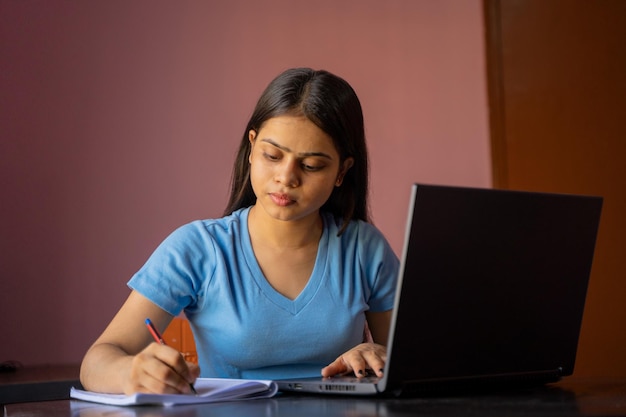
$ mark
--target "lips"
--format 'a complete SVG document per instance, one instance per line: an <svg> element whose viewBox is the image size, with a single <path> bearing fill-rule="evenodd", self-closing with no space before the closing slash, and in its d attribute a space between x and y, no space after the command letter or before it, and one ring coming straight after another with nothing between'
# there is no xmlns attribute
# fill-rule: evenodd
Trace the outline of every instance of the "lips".
<svg viewBox="0 0 626 417"><path fill-rule="evenodd" d="M294 200L288 196L290 195L279 193L270 193L269 195L272 200L276 205L284 207L295 203L295 200Z"/></svg>

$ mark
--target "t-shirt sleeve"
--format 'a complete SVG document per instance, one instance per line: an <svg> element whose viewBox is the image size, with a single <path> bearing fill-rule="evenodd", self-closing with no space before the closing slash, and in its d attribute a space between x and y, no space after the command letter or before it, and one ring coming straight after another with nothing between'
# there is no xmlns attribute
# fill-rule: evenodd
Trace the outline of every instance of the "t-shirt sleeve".
<svg viewBox="0 0 626 417"><path fill-rule="evenodd" d="M204 228L202 222L198 221L183 226L176 230L161 243L138 272L128 281L128 286L141 294L172 315L176 316L184 309L193 309L198 301L198 296L203 285L202 280L212 275L214 266L209 262L212 256L206 256L214 251L214 243Z"/></svg>
<svg viewBox="0 0 626 417"><path fill-rule="evenodd" d="M362 223L361 226L363 230L359 231L360 238L363 243L363 250L361 254L361 264L364 270L370 291L368 303L371 312L378 312L387 311L393 309L399 266L399 261L388 242L379 230L370 224Z"/></svg>

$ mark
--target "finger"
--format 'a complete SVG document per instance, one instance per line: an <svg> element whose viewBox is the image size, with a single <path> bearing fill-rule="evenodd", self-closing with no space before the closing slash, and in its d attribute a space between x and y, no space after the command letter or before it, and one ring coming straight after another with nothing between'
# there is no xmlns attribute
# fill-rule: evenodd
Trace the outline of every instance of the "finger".
<svg viewBox="0 0 626 417"><path fill-rule="evenodd" d="M124 388L124 393L129 395L137 392L150 393L177 393L177 391L170 386L171 384L166 381L167 377L167 373L173 373L170 367L155 357L150 350L146 349L133 357L131 365L129 381Z"/></svg>
<svg viewBox="0 0 626 417"><path fill-rule="evenodd" d="M158 345L160 347L156 352L156 357L168 366L172 370L160 375L156 375L157 378L162 377L164 382L178 390L184 393L189 393L191 390L190 384L193 383L199 374L199 367L188 362L186 362L178 350L175 349L168 346ZM193 365L193 370L189 366Z"/></svg>
<svg viewBox="0 0 626 417"><path fill-rule="evenodd" d="M351 372L352 369L348 367L347 363L345 361L341 355L340 357L322 369L321 373L323 377L331 377L337 375L346 373Z"/></svg>
<svg viewBox="0 0 626 417"><path fill-rule="evenodd" d="M344 355L347 365L353 372L356 377L359 378L366 376L366 363L361 353L357 351L358 352L351 352L348 354Z"/></svg>
<svg viewBox="0 0 626 417"><path fill-rule="evenodd" d="M162 372L147 373L145 378L142 380L147 391L152 393L167 394L187 394L192 393L188 383L182 378L169 369L161 373Z"/></svg>
<svg viewBox="0 0 626 417"><path fill-rule="evenodd" d="M381 357L379 353L375 351L363 351L363 357L366 363L367 368L373 371L378 377L382 377L384 372L385 362L385 357Z"/></svg>
<svg viewBox="0 0 626 417"><path fill-rule="evenodd" d="M153 343L135 357L137 373L137 384L146 391L157 393L190 393L191 389L189 384L196 379L191 373L186 363L178 351L170 347Z"/></svg>
<svg viewBox="0 0 626 417"><path fill-rule="evenodd" d="M190 383L194 383L196 379L200 376L201 371L199 366L197 364L190 362L186 362L186 364L188 368L191 379Z"/></svg>

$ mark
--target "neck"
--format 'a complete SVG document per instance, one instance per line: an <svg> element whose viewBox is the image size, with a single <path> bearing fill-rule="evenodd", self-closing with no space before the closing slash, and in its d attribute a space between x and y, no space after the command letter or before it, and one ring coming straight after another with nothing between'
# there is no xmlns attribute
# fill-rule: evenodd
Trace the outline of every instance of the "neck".
<svg viewBox="0 0 626 417"><path fill-rule="evenodd" d="M317 245L321 237L323 226L323 222L319 212L298 220L285 221L272 218L268 216L258 206L253 206L250 210L248 218L248 226L251 238L256 242L268 246L285 249L290 248L296 249L305 247L312 244Z"/></svg>

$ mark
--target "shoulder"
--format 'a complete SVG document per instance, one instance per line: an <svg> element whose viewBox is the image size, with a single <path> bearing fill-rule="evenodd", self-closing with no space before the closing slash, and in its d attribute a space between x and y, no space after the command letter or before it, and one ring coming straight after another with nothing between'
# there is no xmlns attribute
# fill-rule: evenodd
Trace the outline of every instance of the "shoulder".
<svg viewBox="0 0 626 417"><path fill-rule="evenodd" d="M246 208L234 212L230 215L219 218L198 220L193 221L179 227L172 232L165 240L166 245L182 248L190 248L200 246L212 245L227 240L232 240L238 238L245 229L248 209Z"/></svg>
<svg viewBox="0 0 626 417"><path fill-rule="evenodd" d="M360 220L351 220L346 226L342 233L340 235L339 233L343 225L340 220L336 219L331 213L326 212L323 214L325 226L331 235L339 237L341 240L346 241L357 240L367 242L386 242L386 239L383 233L373 224Z"/></svg>
<svg viewBox="0 0 626 417"><path fill-rule="evenodd" d="M331 257L343 268L341 277L349 277L362 283L367 301L371 311L387 311L393 307L393 299L395 292L395 285L399 268L399 261L383 233L374 225L364 221L354 220L347 224L342 235L336 235L341 228L341 223L335 221L331 224L327 216L324 221L329 223L329 252L335 254Z"/></svg>
<svg viewBox="0 0 626 417"><path fill-rule="evenodd" d="M248 208L244 208L236 211L229 215L219 218L212 218L192 221L180 227L173 232L172 235L178 235L182 236L210 234L220 234L236 232L241 229L241 225L246 223Z"/></svg>
<svg viewBox="0 0 626 417"><path fill-rule="evenodd" d="M384 234L373 224L360 220L353 220L348 223L341 234L338 234L342 227L342 223L336 219L329 213L324 213L324 220L327 230L329 238L329 246L334 249L347 253L355 252L365 259L367 259L371 256L387 258L395 256Z"/></svg>

